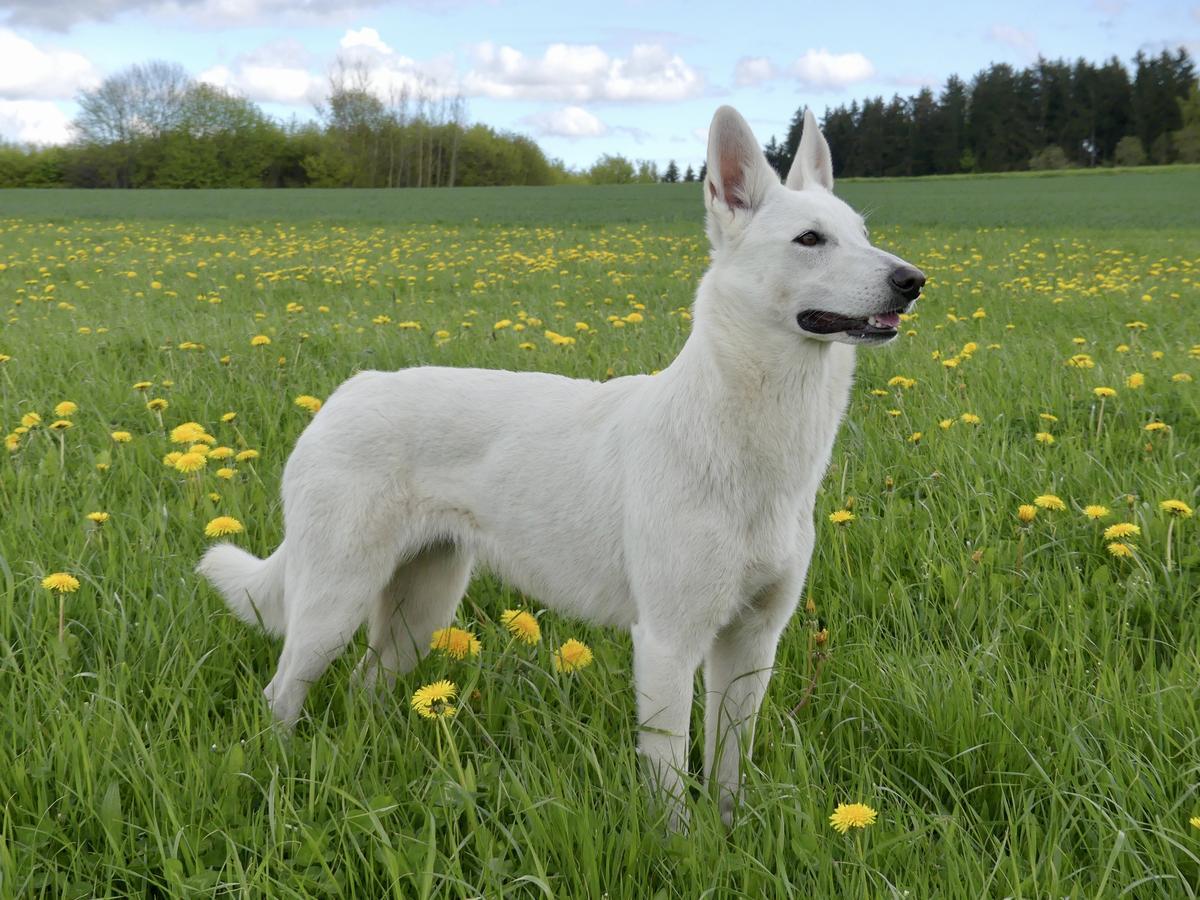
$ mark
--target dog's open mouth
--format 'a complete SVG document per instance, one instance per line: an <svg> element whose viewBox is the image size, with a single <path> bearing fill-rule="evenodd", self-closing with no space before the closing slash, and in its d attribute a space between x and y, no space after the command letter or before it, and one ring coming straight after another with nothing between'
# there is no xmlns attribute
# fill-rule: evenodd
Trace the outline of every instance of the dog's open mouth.
<svg viewBox="0 0 1200 900"><path fill-rule="evenodd" d="M889 339L896 336L901 321L899 312L895 311L877 314L864 318L854 318L819 310L806 310L798 314L797 321L800 328L815 334L832 334L844 332L851 337L870 340L878 340Z"/></svg>

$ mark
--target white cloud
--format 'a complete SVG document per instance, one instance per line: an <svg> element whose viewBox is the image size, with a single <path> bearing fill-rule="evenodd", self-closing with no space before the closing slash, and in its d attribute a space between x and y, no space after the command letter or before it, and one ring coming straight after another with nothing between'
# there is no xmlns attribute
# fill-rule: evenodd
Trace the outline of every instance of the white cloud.
<svg viewBox="0 0 1200 900"><path fill-rule="evenodd" d="M306 48L294 40L286 39L265 44L236 58L228 65L216 65L199 73L197 80L238 92L255 102L269 102L290 105L310 105L320 100L326 91L326 80L311 72L312 59Z"/></svg>
<svg viewBox="0 0 1200 900"><path fill-rule="evenodd" d="M135 16L155 15L170 19L185 21L206 29L259 25L286 27L301 24L326 26L347 16L389 4L441 13L451 11L474 0L50 0L5 0L0 6L0 21L17 25L28 25L60 32L82 22L109 22L124 15Z"/></svg>
<svg viewBox="0 0 1200 900"><path fill-rule="evenodd" d="M340 41L340 46L344 49L349 49L360 47L371 49L386 55L392 54L393 50L382 40L378 31L370 27L364 27L358 30L348 30Z"/></svg>
<svg viewBox="0 0 1200 900"><path fill-rule="evenodd" d="M236 87L252 100L294 105L316 102L322 95L325 86L322 80L303 68L275 65L246 64L240 67L235 82Z"/></svg>
<svg viewBox="0 0 1200 900"><path fill-rule="evenodd" d="M79 53L51 48L43 49L7 29L0 28L0 98L15 99L63 99L71 97L82 88L91 87L97 82L97 75L90 61Z"/></svg>
<svg viewBox="0 0 1200 900"><path fill-rule="evenodd" d="M509 46L485 42L475 47L475 66L463 79L465 93L500 99L563 101L576 104L591 101L659 102L680 100L696 96L704 90L704 78L680 57L655 44L636 44L627 58L612 57L596 45L551 44L540 58L532 58Z"/></svg>
<svg viewBox="0 0 1200 900"><path fill-rule="evenodd" d="M66 144L72 137L69 117L54 102L34 100L10 100L0 99L0 137L22 143L45 144Z"/></svg>
<svg viewBox="0 0 1200 900"><path fill-rule="evenodd" d="M987 37L993 41L1007 45L1017 50L1025 56L1031 59L1037 55L1038 50L1036 38L1033 33L1007 24L992 24L987 31Z"/></svg>
<svg viewBox="0 0 1200 900"><path fill-rule="evenodd" d="M535 114L525 117L520 121L533 127L539 135L573 138L598 137L607 134L609 129L601 120L581 107L572 105L557 109Z"/></svg>
<svg viewBox="0 0 1200 900"><path fill-rule="evenodd" d="M426 60L419 60L397 53L374 28L364 27L357 30L348 30L341 39L338 58L352 70L349 78L354 79L359 71L366 75L368 89L385 101L407 94L411 97L420 96L430 100L440 100L462 93L454 55L446 54Z"/></svg>
<svg viewBox="0 0 1200 900"><path fill-rule="evenodd" d="M743 87L754 86L767 81L775 79L779 74L777 67L767 57L742 57L736 62L734 74L734 82L737 87Z"/></svg>
<svg viewBox="0 0 1200 900"><path fill-rule="evenodd" d="M221 65L202 71L197 77L199 81L235 91L256 102L270 102L288 105L306 105L318 102L325 93L325 82L304 68L279 65L266 65L242 61L235 64L234 69Z"/></svg>
<svg viewBox="0 0 1200 900"><path fill-rule="evenodd" d="M818 50L810 49L792 63L791 72L804 86L814 89L837 89L870 79L876 72L874 65L861 53L857 52L834 54L822 47Z"/></svg>

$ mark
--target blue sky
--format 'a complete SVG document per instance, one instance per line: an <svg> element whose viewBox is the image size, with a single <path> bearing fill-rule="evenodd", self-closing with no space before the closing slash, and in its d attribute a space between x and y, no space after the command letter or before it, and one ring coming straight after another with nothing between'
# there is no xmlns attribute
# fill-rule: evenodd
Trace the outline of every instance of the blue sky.
<svg viewBox="0 0 1200 900"><path fill-rule="evenodd" d="M383 97L420 89L432 97L463 95L468 119L531 135L551 155L580 168L605 153L697 166L703 157L705 132L714 108L726 102L740 109L762 140L783 133L793 112L804 104L818 109L866 96L915 93L924 83L936 87L951 73L968 77L994 60L1023 65L1041 55L1095 60L1182 45L1200 56L1200 4L1160 2L1012 0L1006 4L888 3L829 3L806 19L794 3L687 3L614 0L610 3L411 0L400 4L359 0L0 0L0 138L52 143L67 140L77 94L127 65L159 58L180 63L194 76L242 92L275 116L310 118L339 56L366 67L373 88Z"/></svg>

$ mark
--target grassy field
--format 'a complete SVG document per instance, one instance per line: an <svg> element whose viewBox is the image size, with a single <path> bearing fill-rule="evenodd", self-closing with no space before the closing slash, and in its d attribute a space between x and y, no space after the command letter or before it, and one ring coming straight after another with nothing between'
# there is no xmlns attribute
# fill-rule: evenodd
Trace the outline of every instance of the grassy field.
<svg viewBox="0 0 1200 900"><path fill-rule="evenodd" d="M40 220L98 219L296 223L312 221L391 224L440 223L458 228L478 224L520 224L535 227L569 224L596 227L618 224L679 224L694 230L698 225L698 184L591 186L435 189L396 191L368 189L358 190L134 191L0 190L0 214ZM910 179L857 179L839 184L838 191L846 200L884 224L893 226L984 227L1094 226L1112 228L1156 228L1198 225L1195 198L1200 195L1200 165L1156 168L1069 170L1065 173L1010 173L981 176L938 176Z"/></svg>
<svg viewBox="0 0 1200 900"><path fill-rule="evenodd" d="M728 833L698 782L689 835L669 837L643 800L634 757L628 638L547 613L484 575L473 582L457 622L480 638L481 654L459 661L435 652L380 705L347 690L362 639L309 695L310 716L289 739L274 730L258 693L271 675L279 644L242 626L192 573L212 519L229 515L245 526L232 540L262 555L280 540L279 477L290 447L311 415L295 398L323 398L355 370L431 363L546 370L597 379L664 368L687 336L689 302L707 256L696 187L423 192L0 193L0 425L9 436L0 464L0 897L236 896L259 897L1197 897L1200 887L1200 761L1200 519L1170 512L1200 504L1200 219L1198 170L1058 178L935 179L846 184L843 194L872 213L872 238L926 270L928 293L895 346L860 353L858 384L818 506L818 546L807 589L817 611L791 623L763 711L739 819ZM464 689L457 716L430 722L409 709L413 690L445 677ZM512 642L498 620L508 607L538 612L541 642ZM553 651L571 637L588 643L596 662L572 675L555 672ZM843 836L828 824L835 806L869 803L878 822ZM197 472L163 460L201 443ZM74 576L79 589L58 594L42 584L54 572ZM209 438L172 443L173 428L195 421Z"/></svg>

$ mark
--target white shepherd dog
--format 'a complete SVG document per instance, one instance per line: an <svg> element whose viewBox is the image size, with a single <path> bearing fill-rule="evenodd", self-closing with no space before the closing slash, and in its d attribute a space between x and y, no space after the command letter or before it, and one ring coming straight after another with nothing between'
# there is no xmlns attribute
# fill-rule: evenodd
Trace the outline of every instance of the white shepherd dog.
<svg viewBox="0 0 1200 900"><path fill-rule="evenodd" d="M691 333L677 358L659 374L630 376L599 383L549 374L427 367L357 374L337 389L298 440L282 476L285 541L264 561L228 544L211 547L198 567L240 618L285 638L276 673L264 692L278 721L294 724L310 686L366 622L370 647L358 670L365 684L392 684L428 651L432 631L449 625L476 565L490 569L517 589L570 616L631 629L642 760L679 821L695 670L703 662L706 688L705 771L720 791L722 814L729 820L739 786L739 762L771 673L778 639L798 603L814 546L813 504L849 397L857 345L887 343L925 284L921 271L871 244L862 218L834 195L830 152L810 110L785 187L770 168L745 120L731 107L721 107L710 126L704 196L713 262L698 287Z"/></svg>

